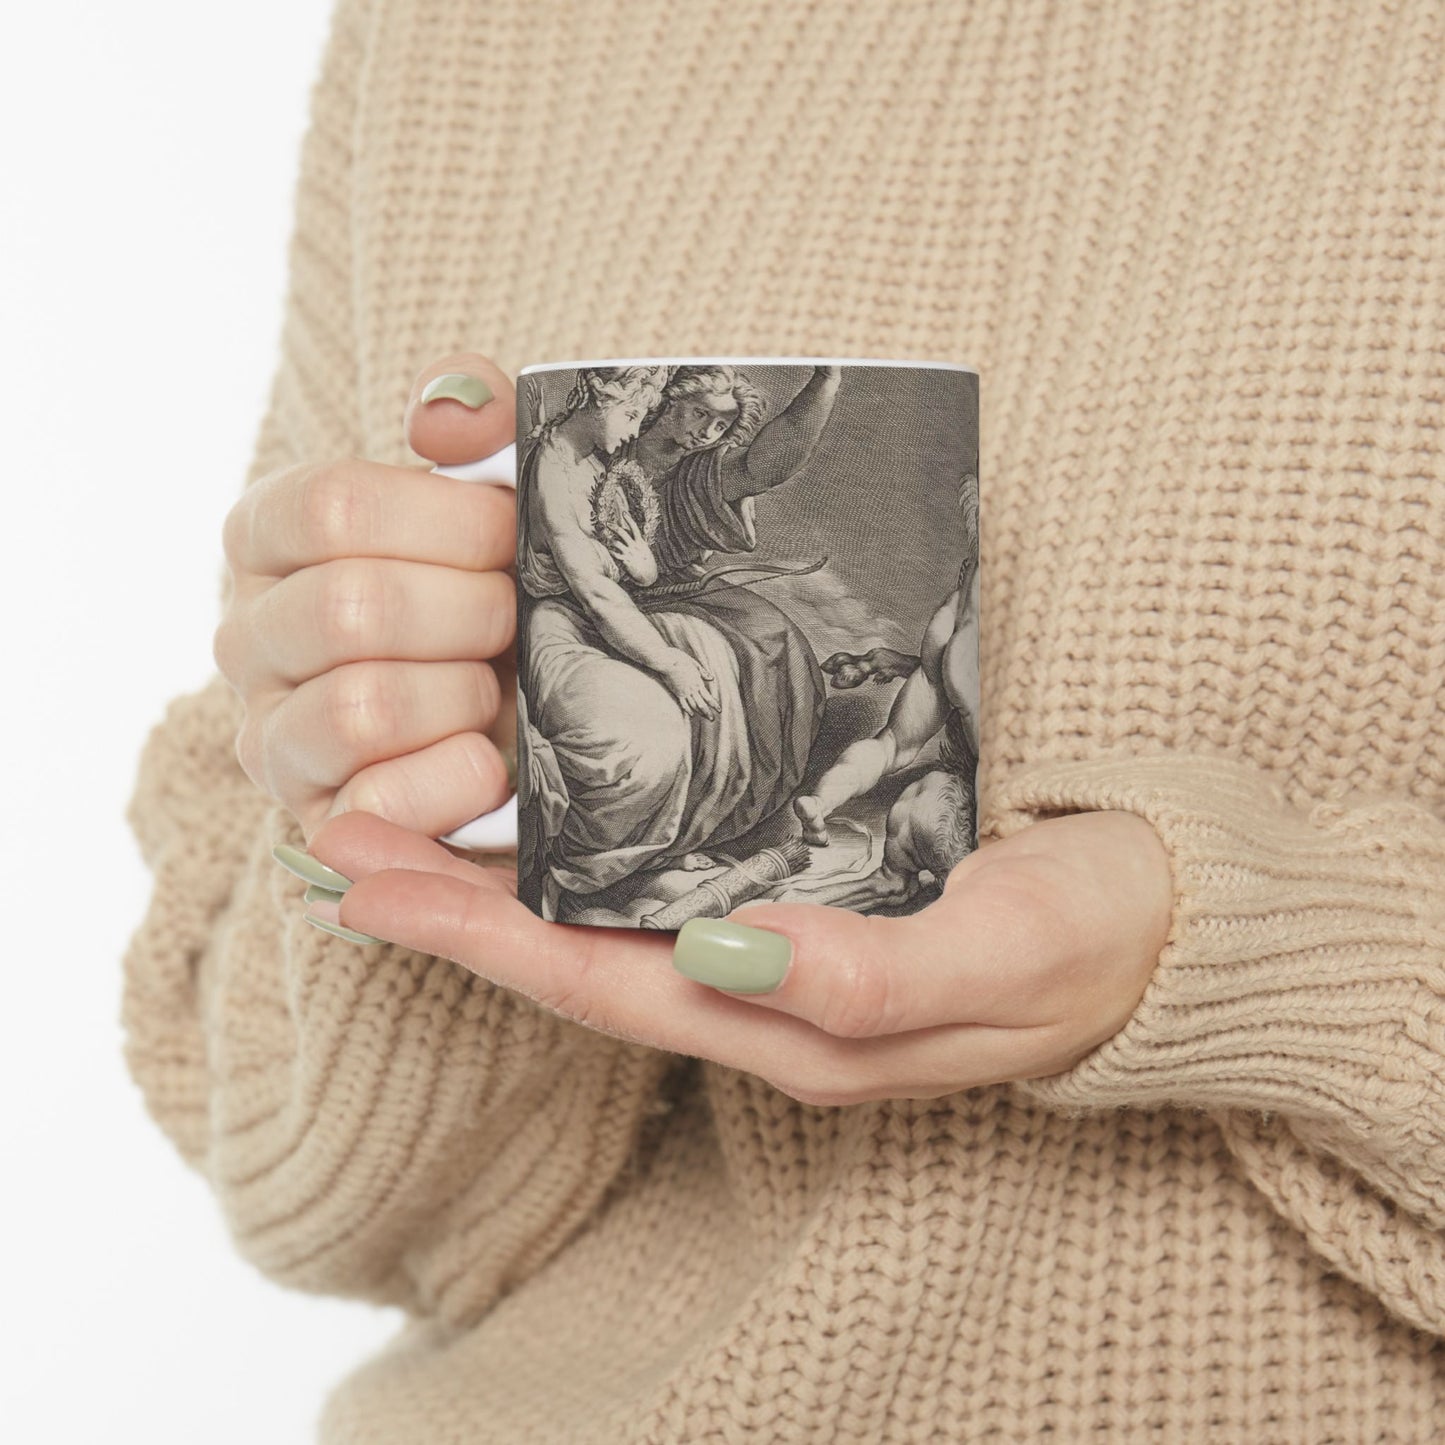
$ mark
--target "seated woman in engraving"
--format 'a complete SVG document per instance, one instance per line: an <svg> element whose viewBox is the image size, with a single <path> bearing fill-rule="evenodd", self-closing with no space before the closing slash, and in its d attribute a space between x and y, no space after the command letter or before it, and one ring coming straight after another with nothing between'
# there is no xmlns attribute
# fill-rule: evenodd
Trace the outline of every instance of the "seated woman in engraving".
<svg viewBox="0 0 1445 1445"><path fill-rule="evenodd" d="M777 607L743 587L718 586L700 569L713 551L751 551L756 544L750 499L802 469L827 419L838 384L836 368L819 368L786 410L748 436L762 413L761 400L731 368L681 368L662 395L658 376L641 367L581 370L563 409L526 439L519 458L519 581L527 599L519 656L530 766L521 786L538 790L541 837L524 838L524 877L546 872L543 908L551 915L564 894L592 895L643 869L681 865L691 855L741 836L789 802L801 779L823 707L822 676L804 634ZM650 546L658 571L656 587L638 587L635 568L647 575L646 558L624 535L638 520L600 528L594 504L613 460L636 463L656 495L659 516ZM647 413L649 429L630 446Z"/></svg>

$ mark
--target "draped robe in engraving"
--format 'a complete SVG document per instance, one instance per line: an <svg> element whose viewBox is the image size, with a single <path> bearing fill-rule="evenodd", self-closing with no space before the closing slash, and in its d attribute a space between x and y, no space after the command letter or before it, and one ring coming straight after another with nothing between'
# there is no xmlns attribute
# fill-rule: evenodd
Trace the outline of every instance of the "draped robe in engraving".
<svg viewBox="0 0 1445 1445"><path fill-rule="evenodd" d="M525 448L518 475L521 496L518 577L529 602L519 658L527 741L521 799L533 829L540 827L539 860L560 887L576 894L591 894L642 868L665 867L691 852L724 846L784 806L798 788L822 714L824 681L805 635L782 611L749 589L714 584L687 598L640 590L633 599L664 640L695 658L715 678L721 701L716 718L687 717L661 679L614 651L562 580L544 537L527 520L540 447ZM720 454L710 450L687 456L657 484L662 516L654 548L660 568L659 588L691 576L691 569L713 551L751 551L755 545L750 504L732 504L722 496Z"/></svg>

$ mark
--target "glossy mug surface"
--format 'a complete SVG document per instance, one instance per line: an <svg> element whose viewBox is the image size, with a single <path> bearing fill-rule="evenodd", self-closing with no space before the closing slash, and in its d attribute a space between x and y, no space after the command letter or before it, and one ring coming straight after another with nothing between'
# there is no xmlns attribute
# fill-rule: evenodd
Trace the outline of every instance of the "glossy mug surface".
<svg viewBox="0 0 1445 1445"><path fill-rule="evenodd" d="M690 917L723 915L748 900L812 901L872 913L910 913L933 899L951 867L975 847L979 716L979 376L973 367L932 362L776 357L577 360L524 367L518 379L517 445L480 464L437 471L518 487L518 796L506 807L444 837L461 848L517 847L519 896L543 918L571 923L676 930Z"/></svg>

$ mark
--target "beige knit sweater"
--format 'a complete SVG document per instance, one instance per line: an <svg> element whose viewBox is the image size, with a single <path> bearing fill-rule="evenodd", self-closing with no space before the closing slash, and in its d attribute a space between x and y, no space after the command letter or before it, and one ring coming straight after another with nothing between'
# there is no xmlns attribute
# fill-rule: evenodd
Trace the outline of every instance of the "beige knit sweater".
<svg viewBox="0 0 1445 1445"><path fill-rule="evenodd" d="M238 704L222 680L172 702L145 747L129 816L156 883L125 961L126 1058L156 1121L212 1187L241 1254L287 1286L402 1306L411 1323L332 1393L319 1437L355 1445L484 1445L488 1442L1435 1441L1445 1433L1445 191L1445 9L1435 0L1212 3L907 0L340 0L305 144L280 368L247 480L302 459L352 454L412 465L399 422L414 371L441 352L475 347L507 367L585 356L743 353L968 359L981 367L984 583L981 831L1001 837L1057 812L1115 807L1150 819L1173 859L1176 917L1156 974L1129 1025L1065 1075L920 1101L809 1108L742 1072L628 1044L561 1020L451 963L391 947L362 950L303 925L299 885L269 854L301 831L238 770Z"/></svg>

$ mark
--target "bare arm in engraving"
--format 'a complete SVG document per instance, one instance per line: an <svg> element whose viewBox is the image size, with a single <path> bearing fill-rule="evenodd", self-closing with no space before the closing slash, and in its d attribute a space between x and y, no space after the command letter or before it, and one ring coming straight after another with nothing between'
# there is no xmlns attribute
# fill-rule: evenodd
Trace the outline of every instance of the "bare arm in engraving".
<svg viewBox="0 0 1445 1445"><path fill-rule="evenodd" d="M620 656L656 674L672 692L685 713L715 717L719 702L715 681L692 656L668 644L622 586L606 574L596 542L578 516L579 503L585 505L590 476L554 468L539 475L537 498L548 544L558 568L577 602L587 611L605 640Z"/></svg>
<svg viewBox="0 0 1445 1445"><path fill-rule="evenodd" d="M841 378L840 366L820 366L782 413L763 426L749 444L726 452L721 463L721 486L724 498L731 503L760 494L794 477L807 463L832 412Z"/></svg>

